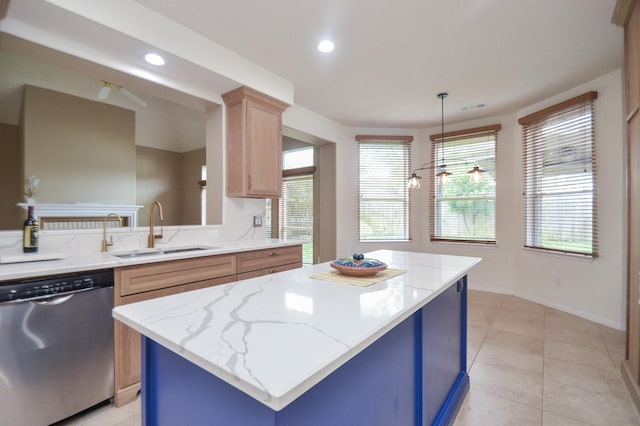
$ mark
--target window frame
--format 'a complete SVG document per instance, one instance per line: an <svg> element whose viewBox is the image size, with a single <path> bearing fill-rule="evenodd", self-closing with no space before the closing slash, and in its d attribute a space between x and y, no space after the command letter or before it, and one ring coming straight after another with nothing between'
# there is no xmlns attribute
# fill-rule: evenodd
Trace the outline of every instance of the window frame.
<svg viewBox="0 0 640 426"><path fill-rule="evenodd" d="M357 190L357 238L359 243L380 242L408 242L412 240L411 214L411 199L409 190L406 183L407 179L411 172L411 156L413 136L379 135L356 135L355 139L358 143L357 152L357 166L356 170ZM362 220L363 216L363 201L371 201L380 200L380 197L364 197L362 193L363 186L363 172L362 149L366 147L371 147L377 145L390 147L394 147L402 151L403 156L401 166L402 170L394 178L397 182L393 181L402 195L394 200L402 205L402 220L401 231L402 235L394 235L390 238L381 238L378 236L364 237L362 232L363 224ZM382 194L387 201L395 202L390 194ZM375 182L369 182L365 184L372 188L375 184ZM389 183L388 179L384 182Z"/></svg>
<svg viewBox="0 0 640 426"><path fill-rule="evenodd" d="M431 196L429 200L429 238L431 242L457 243L479 245L497 245L497 182L496 169L498 150L498 133L501 129L501 124L494 124L485 126L430 135L431 145L430 157L432 168L430 175L430 184ZM484 169L494 182L492 195L483 194L444 198L440 196L441 188L438 182L438 175L441 171L442 158L438 158L438 154L442 151L442 144L444 140L444 150L446 155L447 144L452 145L461 141L484 138L493 138L493 146L489 156L494 158L489 163L471 158L466 158L462 161L454 162L459 170L464 168L465 172L464 178L467 179L466 169L471 170L476 164ZM448 201L481 201L486 200L493 201L493 238L469 238L468 236L446 237L442 235L441 215L439 215L441 203ZM451 162L445 156L444 162L451 170ZM477 144L486 142L478 139ZM483 179L487 179L486 175Z"/></svg>
<svg viewBox="0 0 640 426"><path fill-rule="evenodd" d="M591 91L518 119L518 123L522 126L523 162L524 248L544 252L591 258L598 258L597 177L595 122L595 101L598 95L596 91ZM574 241L564 238L558 243L544 242L544 227L557 226L559 230L569 233L572 229L562 222L568 216L581 210L574 205L568 207L551 204L558 210L563 207L562 214L549 215L541 213L543 208L542 202L546 200L560 199L564 196L565 203L572 200L576 203L586 194L590 195L590 208L589 213L579 217L583 222L589 222L590 246L589 251L569 249L570 245L577 246ZM578 179L557 179L562 185L552 182L542 183L543 178L551 179L545 173L545 167L564 166L570 171L572 162L576 171L582 167L585 173L588 167L591 178ZM566 150L570 148L588 150L589 156L585 156L582 162L564 160L550 164L546 159L553 150ZM562 127L565 133L549 131L550 137L543 137L545 127L559 126L560 122L567 125ZM566 138L569 131L582 133L583 137ZM566 188L569 184L576 185L590 186L590 189ZM562 134L571 144L565 141L560 146L558 134ZM566 173L566 176L576 176L580 173L573 172ZM571 120L577 121L578 124L567 124Z"/></svg>

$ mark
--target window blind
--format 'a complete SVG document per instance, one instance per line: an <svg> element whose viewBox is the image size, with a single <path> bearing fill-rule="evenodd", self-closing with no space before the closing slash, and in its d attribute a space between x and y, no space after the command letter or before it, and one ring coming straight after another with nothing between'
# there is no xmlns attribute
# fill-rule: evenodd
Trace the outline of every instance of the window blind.
<svg viewBox="0 0 640 426"><path fill-rule="evenodd" d="M407 241L411 240L410 225L410 204L409 191L407 187L407 178L410 174L411 154L411 142L413 138L409 136L378 137L358 135L358 191L358 235L359 241Z"/></svg>
<svg viewBox="0 0 640 426"><path fill-rule="evenodd" d="M313 264L313 174L283 177L282 188L282 196L279 201L279 234L281 238L294 239L305 241L302 246L303 264Z"/></svg>
<svg viewBox="0 0 640 426"><path fill-rule="evenodd" d="M593 257L597 256L597 221L596 182L597 172L595 150L594 101L597 97L597 92L589 92L562 103L519 119L523 132L523 153L525 220L525 247L565 253L585 255Z"/></svg>
<svg viewBox="0 0 640 426"><path fill-rule="evenodd" d="M278 199L269 198L265 200L265 234L266 238L278 238L278 233L277 224L274 225L272 221L275 216L274 212L272 207L276 204Z"/></svg>
<svg viewBox="0 0 640 426"><path fill-rule="evenodd" d="M314 181L315 165L283 170L281 197L266 200L265 209L266 217L265 221L266 225L265 232L267 238L290 238L304 241L302 245L303 264L314 264L314 244L313 239L314 223L313 219L314 205Z"/></svg>
<svg viewBox="0 0 640 426"><path fill-rule="evenodd" d="M432 191L429 208L430 216L430 240L455 242L495 244L496 176L497 133L501 126L494 125L448 133L432 135L431 156L433 171L430 176L430 184ZM446 169L451 175L446 183L440 185L436 175L441 172L441 164L446 164ZM483 171L477 181L472 180L469 172L476 166Z"/></svg>

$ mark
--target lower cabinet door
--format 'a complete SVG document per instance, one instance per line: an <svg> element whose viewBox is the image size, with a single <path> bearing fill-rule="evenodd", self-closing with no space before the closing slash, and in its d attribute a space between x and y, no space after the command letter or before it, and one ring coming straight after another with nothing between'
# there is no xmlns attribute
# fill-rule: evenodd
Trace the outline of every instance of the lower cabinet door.
<svg viewBox="0 0 640 426"><path fill-rule="evenodd" d="M118 321L115 321L114 330L115 376L115 391L114 406L120 407L135 400L140 390L141 372L141 337L139 333ZM183 292L190 291L227 283L234 281L235 275L217 278L137 294L118 298L116 305L122 305Z"/></svg>

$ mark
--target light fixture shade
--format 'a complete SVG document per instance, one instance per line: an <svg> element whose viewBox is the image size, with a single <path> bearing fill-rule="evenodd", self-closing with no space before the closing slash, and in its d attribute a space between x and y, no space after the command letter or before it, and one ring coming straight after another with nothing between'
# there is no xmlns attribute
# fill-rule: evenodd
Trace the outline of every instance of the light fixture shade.
<svg viewBox="0 0 640 426"><path fill-rule="evenodd" d="M452 174L452 173L446 171L446 166L442 166L442 171L437 174L436 176L439 184L442 185L446 185L449 181Z"/></svg>
<svg viewBox="0 0 640 426"><path fill-rule="evenodd" d="M478 183L482 180L482 176L484 172L486 171L478 167L476 164L471 171L467 172L470 176L470 180L474 183Z"/></svg>
<svg viewBox="0 0 640 426"><path fill-rule="evenodd" d="M410 189L418 189L422 186L420 182L421 176L417 175L416 173L412 173L411 177L409 178L408 179L407 187Z"/></svg>

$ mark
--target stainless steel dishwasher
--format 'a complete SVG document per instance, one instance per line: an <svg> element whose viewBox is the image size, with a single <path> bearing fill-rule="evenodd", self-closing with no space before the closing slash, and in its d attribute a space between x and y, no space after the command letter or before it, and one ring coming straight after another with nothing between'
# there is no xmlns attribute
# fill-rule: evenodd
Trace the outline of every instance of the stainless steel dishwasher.
<svg viewBox="0 0 640 426"><path fill-rule="evenodd" d="M114 392L113 329L112 309L113 305L113 270L101 270L43 278L0 283L0 423L8 425L47 425L66 418L112 397Z"/></svg>

